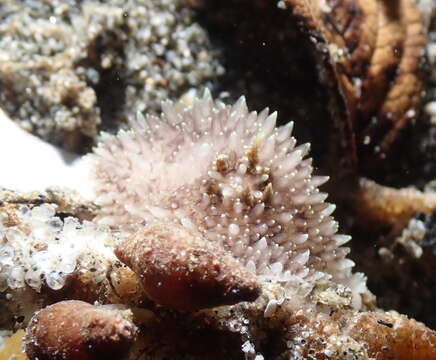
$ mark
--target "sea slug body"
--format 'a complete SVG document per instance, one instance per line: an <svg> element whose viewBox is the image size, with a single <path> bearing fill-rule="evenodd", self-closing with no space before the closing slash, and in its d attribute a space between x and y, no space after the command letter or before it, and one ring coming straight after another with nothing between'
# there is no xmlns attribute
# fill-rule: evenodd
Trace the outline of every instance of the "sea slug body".
<svg viewBox="0 0 436 360"><path fill-rule="evenodd" d="M257 275L260 280L283 284L288 294L308 295L317 282L329 280L348 286L353 292L353 307L358 308L362 305L360 294L367 291L363 274L352 274L353 262L345 257L350 249L341 246L351 238L337 233L338 226L331 216L336 206L324 202L327 196L317 188L327 181L327 177L312 175L312 160L305 158L309 150L308 143L296 147L296 139L291 136L293 123L276 128L277 113L269 114L268 108L259 113L248 110L243 96L233 106L213 101L208 91L202 98L196 98L191 105L164 103L161 117L149 116L145 118L140 116L131 123L133 129L114 135L103 134L101 142L90 157L93 165L93 177L96 183L96 201L102 210L98 222L114 227L126 228L140 224L147 226L181 226L214 246L219 247L239 261L248 271ZM132 264L125 256L121 256L122 261Z"/></svg>

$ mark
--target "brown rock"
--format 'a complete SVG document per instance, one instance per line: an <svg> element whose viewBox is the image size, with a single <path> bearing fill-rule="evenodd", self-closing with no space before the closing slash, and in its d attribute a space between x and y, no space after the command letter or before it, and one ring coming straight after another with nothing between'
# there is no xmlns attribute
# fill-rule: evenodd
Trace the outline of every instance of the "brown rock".
<svg viewBox="0 0 436 360"><path fill-rule="evenodd" d="M294 352L302 359L331 360L344 360L348 359L365 360L428 360L436 358L436 332L430 329L423 324L393 311L389 312L377 311L365 312L341 311L327 315L320 313L309 314L301 311L292 315L290 320L293 324L291 332L293 339L289 343Z"/></svg>
<svg viewBox="0 0 436 360"><path fill-rule="evenodd" d="M397 189L390 187L380 185L370 180L362 178L359 182L359 186L352 196L354 208L358 214L357 221L361 222L366 222L370 224L387 228L395 226L398 229L403 229L411 218L420 212L427 214L436 211L436 193L432 192L424 192L412 187Z"/></svg>
<svg viewBox="0 0 436 360"><path fill-rule="evenodd" d="M399 314L395 312L369 312L359 314L354 318L349 327L345 332L361 343L366 344L367 351L369 356L378 360L386 360L390 359L401 360L428 360L436 358L436 332L428 328L423 324Z"/></svg>

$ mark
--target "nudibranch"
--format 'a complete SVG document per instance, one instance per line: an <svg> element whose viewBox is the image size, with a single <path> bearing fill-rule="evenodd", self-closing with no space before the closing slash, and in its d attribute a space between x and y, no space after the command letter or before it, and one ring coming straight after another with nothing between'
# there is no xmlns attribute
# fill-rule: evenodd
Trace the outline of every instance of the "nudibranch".
<svg viewBox="0 0 436 360"><path fill-rule="evenodd" d="M353 293L352 307L361 307L361 294L366 291L365 277L359 273L352 274L353 262L346 257L349 248L341 246L351 238L337 233L338 225L331 215L336 206L325 202L327 195L317 189L329 178L313 175L312 159L306 157L309 150L309 144L296 146L296 139L291 136L293 123L276 128L276 112L270 114L268 109L249 112L243 96L233 105L213 101L208 91L203 97L194 99L190 105L168 102L163 104L161 117L139 115L131 124L131 130L122 130L116 135L104 134L99 145L91 156L92 176L95 182L96 202L102 208L98 221L102 224L120 228L137 225L142 233L123 240L115 250L118 258L133 269L142 279L146 292L157 302L178 308L178 304L167 304L164 299L188 296L193 299L214 286L202 278L200 268L218 266L214 276L217 283L222 282L228 271L255 274L259 283L270 282L282 284L288 295L307 296L318 282L330 281L347 286ZM255 298L256 286L248 276L247 282L240 282L245 296L231 300L236 302ZM209 265L197 259L191 246L218 249L208 251L214 258L204 256ZM197 304L180 305L183 309L207 307L207 303ZM224 290L235 294L235 276ZM202 281L207 284L205 289L192 284ZM222 254L230 255L240 266Z"/></svg>

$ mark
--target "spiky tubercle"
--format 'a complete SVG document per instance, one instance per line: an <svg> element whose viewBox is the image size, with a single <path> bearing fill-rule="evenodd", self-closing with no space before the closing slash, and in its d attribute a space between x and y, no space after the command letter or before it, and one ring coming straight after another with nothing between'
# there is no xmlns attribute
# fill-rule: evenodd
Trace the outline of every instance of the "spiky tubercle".
<svg viewBox="0 0 436 360"><path fill-rule="evenodd" d="M91 158L94 164L93 176L96 181L97 202L102 208L101 222L114 226L119 226L144 222L150 224L171 221L196 230L207 240L227 250L247 268L265 280L283 283L290 293L308 294L319 280L330 279L350 286L354 294L354 306L359 308L360 294L366 290L364 275L350 273L354 263L345 257L350 249L341 246L351 237L337 234L338 225L331 216L336 206L325 202L327 195L317 188L327 181L327 177L312 175L312 159L304 159L310 149L308 143L296 147L296 139L291 136L293 123L276 128L276 113L269 114L268 108L259 113L248 110L243 96L232 106L213 101L207 92L202 98L194 100L192 107L168 102L163 105L162 117L138 117L129 131L121 131L117 136L105 135Z"/></svg>

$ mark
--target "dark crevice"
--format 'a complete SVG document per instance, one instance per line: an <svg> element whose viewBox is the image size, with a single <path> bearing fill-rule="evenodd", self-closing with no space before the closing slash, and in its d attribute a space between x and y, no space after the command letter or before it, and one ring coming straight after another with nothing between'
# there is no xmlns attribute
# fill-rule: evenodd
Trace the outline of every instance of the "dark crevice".
<svg viewBox="0 0 436 360"><path fill-rule="evenodd" d="M98 74L98 80L95 84L90 82L87 84L94 89L97 99L97 105L99 109L101 118L100 130L109 131L117 131L124 108L125 103L127 82L126 75L126 53L125 49L127 36L129 32L126 24L125 24L114 30L106 30L99 34L87 47L87 56L85 60L76 65L81 66L94 71Z"/></svg>
<svg viewBox="0 0 436 360"><path fill-rule="evenodd" d="M259 111L266 107L273 111L278 110L278 124L282 125L290 121L295 121L294 133L299 143L312 142L312 155L317 166L323 165L327 152L328 136L332 121L327 109L328 99L327 89L320 84L316 62L313 52L314 46L310 43L309 36L302 34L296 20L290 12L278 8L274 2L235 0L223 2L206 1L203 9L199 11L197 20L208 30L211 40L222 52L222 61L226 69L226 73L215 86L214 92L216 96L223 92L228 92L228 97L223 100L230 103L245 94L250 109Z"/></svg>

